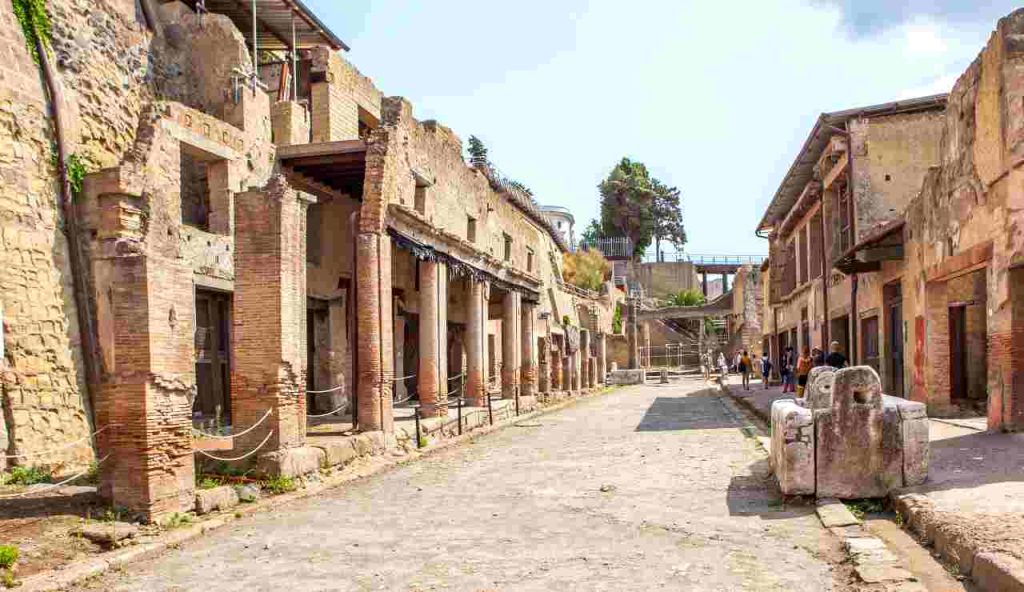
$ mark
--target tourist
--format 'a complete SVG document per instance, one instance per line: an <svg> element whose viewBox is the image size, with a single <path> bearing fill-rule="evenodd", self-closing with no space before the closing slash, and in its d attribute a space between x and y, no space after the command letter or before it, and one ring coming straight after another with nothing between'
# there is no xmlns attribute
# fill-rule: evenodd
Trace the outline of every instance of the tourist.
<svg viewBox="0 0 1024 592"><path fill-rule="evenodd" d="M718 366L720 370L721 376L724 379L728 374L728 364L723 352L719 352L718 361Z"/></svg>
<svg viewBox="0 0 1024 592"><path fill-rule="evenodd" d="M811 355L813 362L813 367L825 366L825 355L823 351L816 347L812 348Z"/></svg>
<svg viewBox="0 0 1024 592"><path fill-rule="evenodd" d="M795 363L794 356L794 352L792 346L787 346L784 350L780 358L780 362L779 367L780 371L780 375L782 379L783 393L791 392L795 392L795 377L793 372Z"/></svg>
<svg viewBox="0 0 1024 592"><path fill-rule="evenodd" d="M805 345L803 348L802 353L796 364L797 390L796 389L797 397L803 397L806 386L809 373L813 366L813 360L811 356L809 347Z"/></svg>
<svg viewBox="0 0 1024 592"><path fill-rule="evenodd" d="M750 358L747 351L743 350L739 356L737 364L739 373L741 376L742 383L744 390L749 390L749 377L750 373L753 369Z"/></svg>
<svg viewBox="0 0 1024 592"><path fill-rule="evenodd" d="M764 355L761 359L761 363L760 372L761 370L763 388L766 389L769 387L770 375L772 367L772 364L768 355Z"/></svg>
<svg viewBox="0 0 1024 592"><path fill-rule="evenodd" d="M830 345L830 352L825 361L826 365L839 369L844 368L847 364L847 359L840 351L840 345L838 341L833 341Z"/></svg>
<svg viewBox="0 0 1024 592"><path fill-rule="evenodd" d="M704 378L705 382L709 381L710 379L711 368L713 363L713 357L712 352L709 348L709 350L701 355L701 365Z"/></svg>

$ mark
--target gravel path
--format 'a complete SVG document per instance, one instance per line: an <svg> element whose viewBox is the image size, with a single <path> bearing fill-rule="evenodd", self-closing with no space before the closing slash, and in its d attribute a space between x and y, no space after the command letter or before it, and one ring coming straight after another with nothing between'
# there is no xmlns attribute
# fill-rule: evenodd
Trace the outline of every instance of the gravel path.
<svg viewBox="0 0 1024 592"><path fill-rule="evenodd" d="M745 422L729 401L693 380L679 383L629 387L520 424L377 476L237 522L169 553L89 583L82 589L125 590L303 591L308 590L699 590L816 591L833 589L830 560L836 557L835 542L820 526L810 507L784 507L765 479L765 455L741 428Z"/></svg>

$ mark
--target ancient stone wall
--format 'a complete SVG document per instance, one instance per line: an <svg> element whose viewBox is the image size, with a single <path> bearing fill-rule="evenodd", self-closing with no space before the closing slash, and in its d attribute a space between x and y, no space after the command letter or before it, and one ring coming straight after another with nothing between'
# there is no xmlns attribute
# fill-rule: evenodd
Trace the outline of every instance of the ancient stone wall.
<svg viewBox="0 0 1024 592"><path fill-rule="evenodd" d="M1019 10L1001 20L985 48L955 84L948 101L941 143L941 166L928 175L921 192L906 211L906 271L903 282L905 318L911 319L907 363L914 371L913 398L943 405L949 398L949 346L948 321L949 289L957 276L981 270L986 281L988 411L990 428L1019 429L1024 426L1024 395L1019 379L1024 351L1024 325L1015 304L1019 297L1015 266L1024 259L1024 238L1021 234L1024 173L1018 168L1024 156L1024 108L1020 99L1024 83L1024 46L1020 41L1024 28L1024 10Z"/></svg>

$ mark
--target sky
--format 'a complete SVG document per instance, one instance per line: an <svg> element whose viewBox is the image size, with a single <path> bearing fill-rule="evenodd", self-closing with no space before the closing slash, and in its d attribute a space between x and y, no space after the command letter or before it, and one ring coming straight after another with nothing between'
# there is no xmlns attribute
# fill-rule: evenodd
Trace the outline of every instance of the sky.
<svg viewBox="0 0 1024 592"><path fill-rule="evenodd" d="M1019 6L1006 0L630 0L520 0L516 2L471 2L464 0L305 0L306 4L353 49L346 56L388 96L406 96L419 120L436 119L453 130L465 142L474 134L487 144L490 159L502 172L531 188L540 203L569 207L580 231L599 211L598 183L623 156L644 162L657 178L681 189L688 242L684 249L691 254L764 254L768 243L753 232L819 113L948 91L987 41L998 19Z"/></svg>

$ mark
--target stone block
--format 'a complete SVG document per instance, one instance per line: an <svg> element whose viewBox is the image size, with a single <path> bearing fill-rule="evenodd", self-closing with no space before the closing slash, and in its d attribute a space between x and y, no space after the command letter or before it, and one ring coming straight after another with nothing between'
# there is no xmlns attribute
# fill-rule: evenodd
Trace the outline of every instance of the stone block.
<svg viewBox="0 0 1024 592"><path fill-rule="evenodd" d="M835 499L823 499L818 501L816 512L824 527L828 528L849 526L861 523L849 510L843 503Z"/></svg>
<svg viewBox="0 0 1024 592"><path fill-rule="evenodd" d="M122 522L90 522L82 525L77 532L85 538L95 543L106 546L118 546L128 539L134 538L139 533L139 527L133 524Z"/></svg>
<svg viewBox="0 0 1024 592"><path fill-rule="evenodd" d="M829 366L814 367L808 375L806 405L810 408L815 410L820 409L829 409L832 405L832 391L835 378L836 369Z"/></svg>
<svg viewBox="0 0 1024 592"><path fill-rule="evenodd" d="M811 410L801 407L793 400L785 399L773 402L771 410L771 439L769 460L782 492L787 495L796 495L815 494L814 452L814 436L813 415Z"/></svg>
<svg viewBox="0 0 1024 592"><path fill-rule="evenodd" d="M816 476L816 489L818 497L834 497L844 499L882 497L903 484L902 440L898 410L893 406L883 406L879 376L871 367L862 366L842 369L836 372L833 384L831 408L814 410L814 419L816 434L815 450Z"/></svg>
<svg viewBox="0 0 1024 592"><path fill-rule="evenodd" d="M646 372L642 369L613 369L610 373L608 379L608 384L613 385L627 385L644 384L646 380Z"/></svg>
<svg viewBox="0 0 1024 592"><path fill-rule="evenodd" d="M1006 554L993 552L984 552L978 554L975 558L973 570L971 575L975 583L980 590L1006 592L1024 592L1024 564L1021 560Z"/></svg>
<svg viewBox="0 0 1024 592"><path fill-rule="evenodd" d="M322 449L311 447L297 447L276 451L258 456L256 471L259 474L274 477L278 476L293 477L313 472L318 471L323 464L325 454Z"/></svg>
<svg viewBox="0 0 1024 592"><path fill-rule="evenodd" d="M250 503L258 501L261 496L261 490L256 484L246 484L244 485L239 485L234 487L237 496L240 502Z"/></svg>
<svg viewBox="0 0 1024 592"><path fill-rule="evenodd" d="M357 453L350 439L345 439L314 444L314 446L324 452L324 464L329 467L340 466L347 464L357 457Z"/></svg>
<svg viewBox="0 0 1024 592"><path fill-rule="evenodd" d="M239 497L234 487L226 485L208 489L204 489L196 490L195 499L195 510L197 514L206 514L218 510L226 510L239 504Z"/></svg>
<svg viewBox="0 0 1024 592"><path fill-rule="evenodd" d="M892 403L896 405L900 416L903 463L903 472L904 486L912 486L924 483L927 478L930 454L929 424L926 405L922 403L909 401L893 397L885 397L887 404L892 398Z"/></svg>

